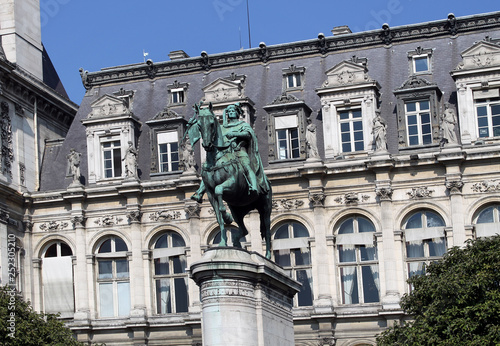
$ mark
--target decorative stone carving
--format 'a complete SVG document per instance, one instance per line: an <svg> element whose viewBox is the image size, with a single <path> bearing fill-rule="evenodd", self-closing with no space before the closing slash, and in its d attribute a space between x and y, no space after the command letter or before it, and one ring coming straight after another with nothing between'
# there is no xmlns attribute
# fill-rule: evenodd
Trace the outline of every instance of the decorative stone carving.
<svg viewBox="0 0 500 346"><path fill-rule="evenodd" d="M23 162L19 162L19 172L21 186L25 184L25 177L26 167L24 163Z"/></svg>
<svg viewBox="0 0 500 346"><path fill-rule="evenodd" d="M376 193L380 200L381 201L391 201L392 199L393 189L390 187L385 187L381 188L377 188L376 190Z"/></svg>
<svg viewBox="0 0 500 346"><path fill-rule="evenodd" d="M153 61L150 59L149 58L146 62L147 66L146 68L146 72L149 78L151 79L155 78L157 72L157 68L154 65Z"/></svg>
<svg viewBox="0 0 500 346"><path fill-rule="evenodd" d="M12 165L14 158L13 146L12 131L11 120L9 114L9 107L8 102L2 101L0 106L1 108L0 115L1 155L0 166L2 173L3 173L12 178Z"/></svg>
<svg viewBox="0 0 500 346"><path fill-rule="evenodd" d="M285 92L284 91L281 95L274 99L271 103L271 105L284 104L296 102L297 102L301 101L296 97L290 94L288 94Z"/></svg>
<svg viewBox="0 0 500 346"><path fill-rule="evenodd" d="M88 76L89 71L82 69L84 68L80 68L79 70L83 86L87 90L91 89L92 85L90 80Z"/></svg>
<svg viewBox="0 0 500 346"><path fill-rule="evenodd" d="M428 187L425 186L423 187L412 188L412 191L408 192L407 193L411 199L425 198L430 197L434 190L429 190Z"/></svg>
<svg viewBox="0 0 500 346"><path fill-rule="evenodd" d="M455 111L449 103L445 103L445 110L442 116L441 128L442 132L442 141L441 139L443 145L448 144L452 145L458 143L457 136L455 130L457 123L457 119Z"/></svg>
<svg viewBox="0 0 500 346"><path fill-rule="evenodd" d="M320 206L324 206L324 203L326 198L326 194L322 192L311 193L310 191L309 196L309 201L316 207Z"/></svg>
<svg viewBox="0 0 500 346"><path fill-rule="evenodd" d="M5 209L0 209L0 222L2 223L6 223L6 225L9 221L9 215L8 211L4 210Z"/></svg>
<svg viewBox="0 0 500 346"><path fill-rule="evenodd" d="M450 192L450 194L452 194L461 193L464 185L463 181L459 180L453 180L451 181L446 181L445 185L446 187Z"/></svg>
<svg viewBox="0 0 500 346"><path fill-rule="evenodd" d="M100 226L112 226L120 223L123 219L117 216L104 216L94 221L94 223Z"/></svg>
<svg viewBox="0 0 500 346"><path fill-rule="evenodd" d="M153 213L149 215L149 219L155 221L166 221L179 219L181 217L181 213L179 211L163 210L162 211L158 211Z"/></svg>
<svg viewBox="0 0 500 346"><path fill-rule="evenodd" d="M282 208L286 210L296 209L304 205L304 203L302 200L294 199L282 199L278 200L273 200L272 205L273 208L276 209Z"/></svg>
<svg viewBox="0 0 500 346"><path fill-rule="evenodd" d="M51 222L47 222L40 225L40 229L44 231L56 231L61 230L67 227L69 223L65 222L49 221Z"/></svg>
<svg viewBox="0 0 500 346"><path fill-rule="evenodd" d="M203 68L208 71L210 69L211 65L210 60L207 53L204 51L201 52L201 57L202 61L201 63Z"/></svg>
<svg viewBox="0 0 500 346"><path fill-rule="evenodd" d="M456 35L458 30L457 22L456 18L453 13L449 13L447 18L447 22L445 25L445 29L447 29L450 33L452 35Z"/></svg>
<svg viewBox="0 0 500 346"><path fill-rule="evenodd" d="M496 191L500 190L500 180L484 180L486 181L479 182L472 185L472 190L475 192L485 192Z"/></svg>
<svg viewBox="0 0 500 346"><path fill-rule="evenodd" d="M371 197L367 195L363 195L359 196L357 193L351 192L350 193L346 193L344 196L340 196L335 199L335 203L336 202L340 204L344 204L349 205L356 204L360 201L360 197L363 202L369 199Z"/></svg>
<svg viewBox="0 0 500 346"><path fill-rule="evenodd" d="M80 178L81 174L80 171L81 153L77 152L77 151L71 147L70 152L67 156L68 163L73 180L70 186L79 186L81 185Z"/></svg>
<svg viewBox="0 0 500 346"><path fill-rule="evenodd" d="M245 76L238 76L233 74L228 78L219 78L205 87L203 89L205 95L204 102L211 102L216 104L221 102L240 101L244 98L244 86Z"/></svg>
<svg viewBox="0 0 500 346"><path fill-rule="evenodd" d="M80 215L76 216L73 216L71 219L71 223L72 223L74 228L79 227L84 227L85 225L86 219L84 216Z"/></svg>
<svg viewBox="0 0 500 346"><path fill-rule="evenodd" d="M187 214L188 217L191 218L200 218L201 206L196 202L192 203L187 203L184 209Z"/></svg>
<svg viewBox="0 0 500 346"><path fill-rule="evenodd" d="M321 54L325 54L328 51L328 47L327 47L325 35L323 33L319 33L321 34L318 34L318 40L317 44L318 48L321 53Z"/></svg>
<svg viewBox="0 0 500 346"><path fill-rule="evenodd" d="M181 117L179 114L172 110L167 107L161 111L156 114L153 119L154 120L172 119L181 118Z"/></svg>
<svg viewBox="0 0 500 346"><path fill-rule="evenodd" d="M269 53L266 44L263 42L262 41L259 45L259 57L262 62L265 63L267 62L269 58Z"/></svg>
<svg viewBox="0 0 500 346"><path fill-rule="evenodd" d="M92 103L92 112L88 115L88 119L101 118L105 118L118 116L131 114L129 107L129 102L125 99L106 94L101 97L97 100Z"/></svg>
<svg viewBox="0 0 500 346"><path fill-rule="evenodd" d="M382 26L382 32L379 36L379 38L383 41L385 45L390 45L392 42L392 40L395 35L391 30L388 24L386 23L385 22Z"/></svg>

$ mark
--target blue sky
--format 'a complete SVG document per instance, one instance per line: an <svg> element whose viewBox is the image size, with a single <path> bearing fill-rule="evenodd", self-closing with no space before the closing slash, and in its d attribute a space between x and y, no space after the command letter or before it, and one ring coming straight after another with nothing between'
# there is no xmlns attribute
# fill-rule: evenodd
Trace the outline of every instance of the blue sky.
<svg viewBox="0 0 500 346"><path fill-rule="evenodd" d="M148 58L156 62L169 60L168 53L175 50L183 50L192 57L200 55L201 51L213 54L249 48L249 39L247 19L247 0L84 0L40 0L41 10L42 40L71 99L79 105L85 93L78 70L80 66L89 71L96 71L102 68L137 63L144 61L143 51L149 53ZM348 25L353 32L377 29L387 22L391 27L443 19L451 12L458 17L500 10L497 0L482 1L446 0L350 0L346 1L324 0L301 1L297 0L249 0L251 48L257 47L260 42L272 45L316 38L320 32L330 37L333 26Z"/></svg>

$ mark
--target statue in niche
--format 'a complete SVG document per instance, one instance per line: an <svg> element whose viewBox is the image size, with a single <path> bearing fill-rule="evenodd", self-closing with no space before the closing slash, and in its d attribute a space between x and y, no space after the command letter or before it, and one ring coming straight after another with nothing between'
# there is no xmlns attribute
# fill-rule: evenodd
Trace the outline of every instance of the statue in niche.
<svg viewBox="0 0 500 346"><path fill-rule="evenodd" d="M125 155L122 161L125 161L125 177L128 178L137 178L137 159L138 151L134 148L132 140L128 142L128 146L129 145L125 153Z"/></svg>
<svg viewBox="0 0 500 346"><path fill-rule="evenodd" d="M385 151L387 150L386 133L386 125L385 121L381 118L380 113L380 111L376 111L376 116L373 121L373 127L372 132L374 136L375 150L376 151Z"/></svg>
<svg viewBox="0 0 500 346"><path fill-rule="evenodd" d="M193 172L196 170L195 166L194 151L188 136L187 137L182 146L183 157L184 169L185 172Z"/></svg>
<svg viewBox="0 0 500 346"><path fill-rule="evenodd" d="M313 121L309 118L308 117L307 122L308 124L306 129L307 129L306 135L307 155L308 159L314 159L319 158L319 154L317 144L317 134L316 132L317 126L311 122Z"/></svg>
<svg viewBox="0 0 500 346"><path fill-rule="evenodd" d="M80 179L80 175L81 175L80 171L81 153L77 152L74 148L70 148L70 152L67 156L70 172L73 178L73 181L71 185L81 185Z"/></svg>
<svg viewBox="0 0 500 346"><path fill-rule="evenodd" d="M442 129L442 138L441 142L444 144L457 144L458 142L457 136L455 131L456 123L457 125L457 120L455 112L451 105L447 102L445 105L445 110L442 116L441 131Z"/></svg>

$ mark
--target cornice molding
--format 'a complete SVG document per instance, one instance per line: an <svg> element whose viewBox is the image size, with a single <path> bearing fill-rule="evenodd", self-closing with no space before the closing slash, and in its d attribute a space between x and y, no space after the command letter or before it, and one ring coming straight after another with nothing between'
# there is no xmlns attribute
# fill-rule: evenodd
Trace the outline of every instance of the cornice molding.
<svg viewBox="0 0 500 346"><path fill-rule="evenodd" d="M146 63L142 63L103 69L99 71L85 73L85 80L87 87L89 87L135 80L146 80L191 72L199 72L238 65L251 63L258 64L266 63L270 60L287 59L298 56L321 55L346 50L363 48L371 46L385 47L386 43L380 36L385 31L381 29L330 37L325 37L321 50L318 50L318 39L314 39L271 46L263 45L265 49L265 62L262 58L262 47L255 48L239 51L215 54L208 57L206 52L203 56L155 63L155 75L151 77L151 67ZM449 19L390 28L392 46L401 42L439 37L452 37L466 33L500 27L500 12L494 12L483 14L454 18L454 33L450 32Z"/></svg>

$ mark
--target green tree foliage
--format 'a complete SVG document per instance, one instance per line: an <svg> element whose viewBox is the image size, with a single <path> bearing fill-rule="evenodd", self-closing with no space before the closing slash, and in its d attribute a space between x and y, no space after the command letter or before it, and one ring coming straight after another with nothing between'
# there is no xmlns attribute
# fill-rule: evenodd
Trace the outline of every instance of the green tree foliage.
<svg viewBox="0 0 500 346"><path fill-rule="evenodd" d="M425 269L427 274L413 277L408 282L414 286L411 294L404 296L401 301L401 306L412 319L390 328L377 337L378 345L482 345L500 345L500 236L474 240L467 243L465 248L452 248L440 261L433 263Z"/></svg>
<svg viewBox="0 0 500 346"><path fill-rule="evenodd" d="M0 288L0 345L24 346L57 345L63 346L84 345L73 338L71 330L65 327L62 321L57 319L57 315L38 313L33 310L29 303L25 301L17 295L15 291L6 285L5 287Z"/></svg>

